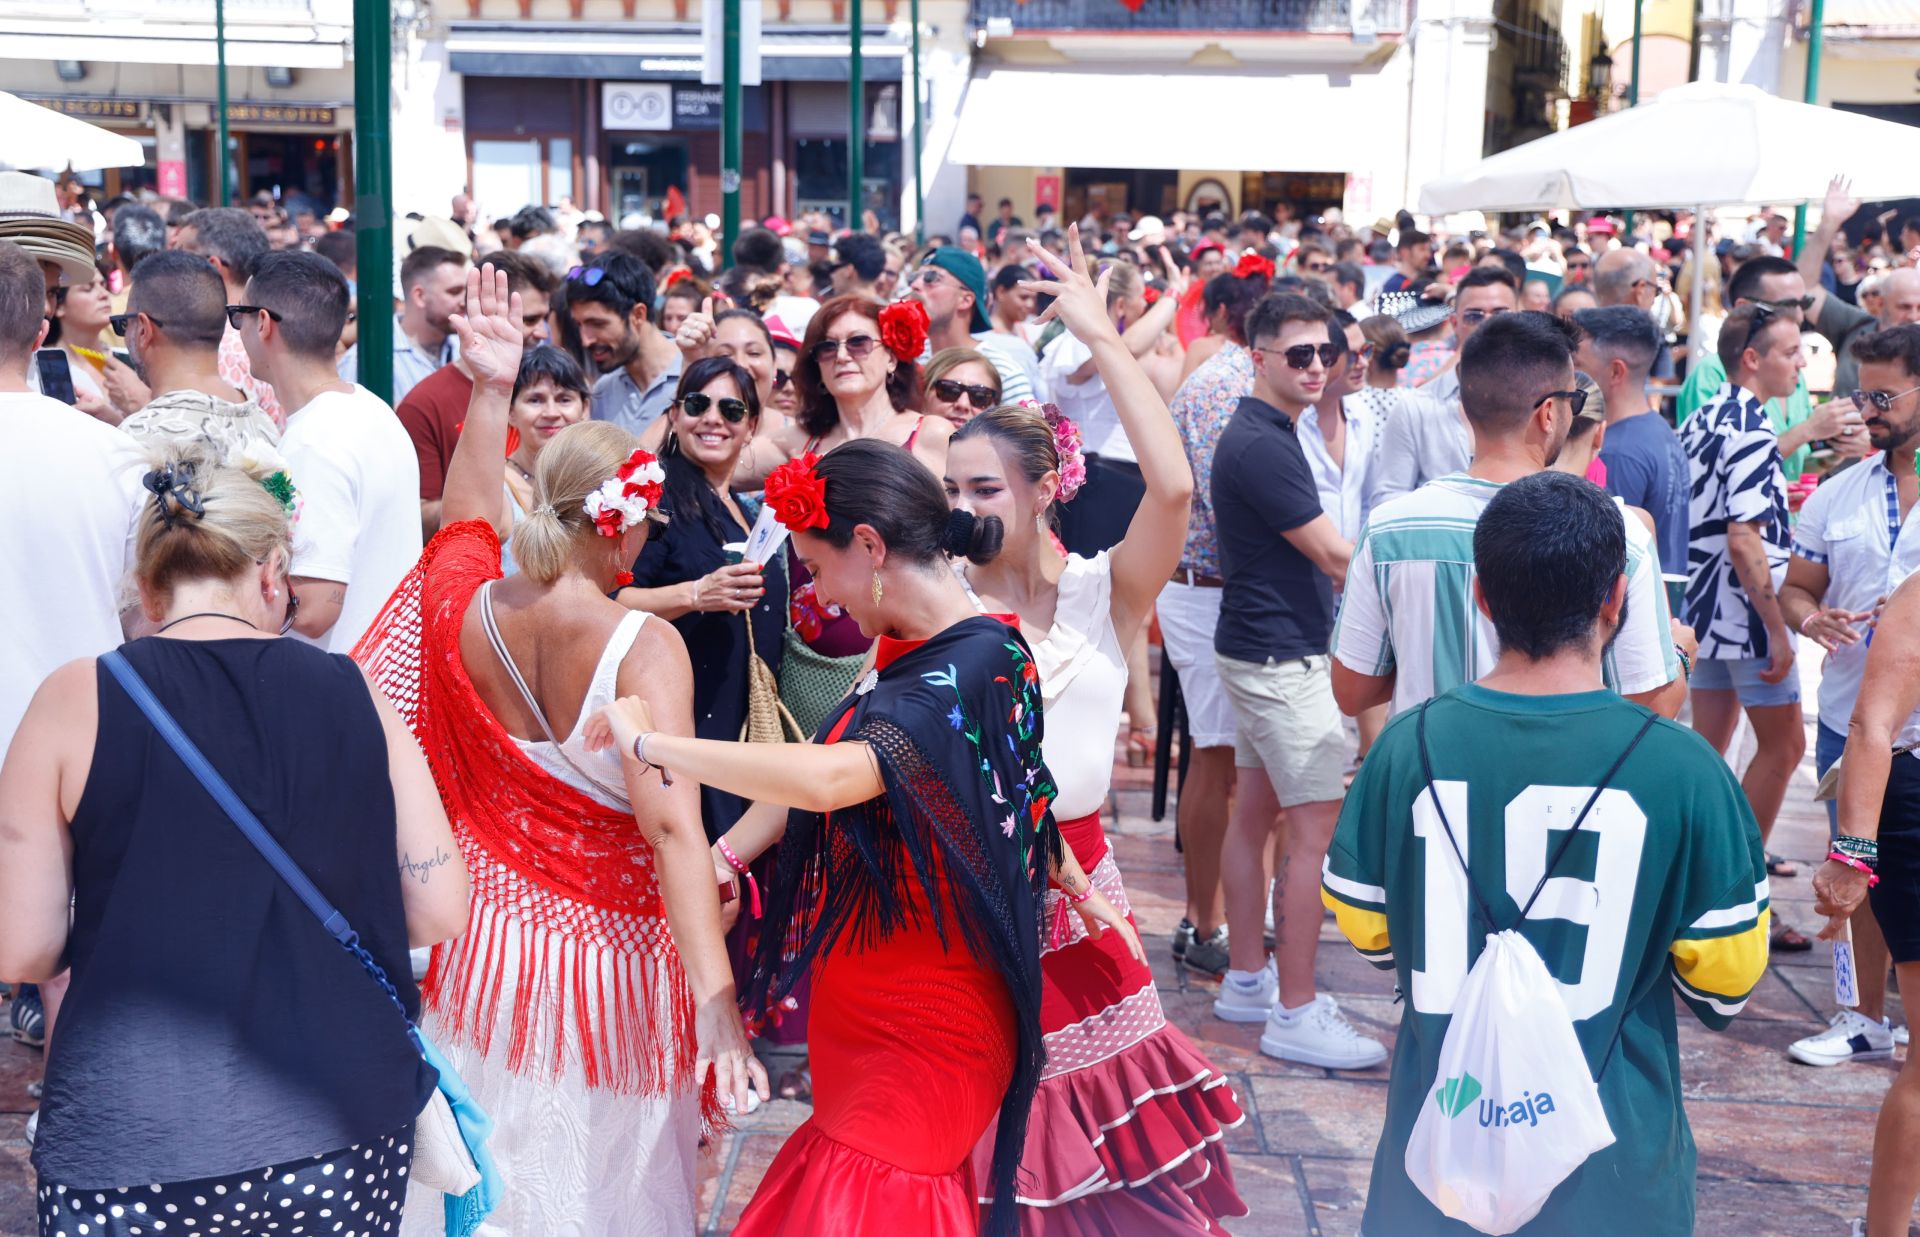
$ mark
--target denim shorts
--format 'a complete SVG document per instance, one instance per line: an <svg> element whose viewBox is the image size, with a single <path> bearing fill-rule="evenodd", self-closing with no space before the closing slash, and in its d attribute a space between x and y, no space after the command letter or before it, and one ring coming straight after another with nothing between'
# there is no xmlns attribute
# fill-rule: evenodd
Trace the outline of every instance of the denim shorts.
<svg viewBox="0 0 1920 1237"><path fill-rule="evenodd" d="M1765 658L1721 659L1703 659L1696 660L1690 683L1691 690L1734 690L1742 707L1765 707L1797 703L1801 697L1798 674L1790 672L1782 682L1770 684L1763 682L1760 676L1770 662Z"/></svg>

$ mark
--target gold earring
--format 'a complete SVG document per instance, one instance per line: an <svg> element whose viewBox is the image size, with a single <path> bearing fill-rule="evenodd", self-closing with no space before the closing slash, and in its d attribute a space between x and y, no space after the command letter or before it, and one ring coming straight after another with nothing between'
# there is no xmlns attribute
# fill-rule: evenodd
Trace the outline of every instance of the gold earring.
<svg viewBox="0 0 1920 1237"><path fill-rule="evenodd" d="M871 587L872 600L876 605L881 603L883 598L883 583L877 568L872 572Z"/></svg>

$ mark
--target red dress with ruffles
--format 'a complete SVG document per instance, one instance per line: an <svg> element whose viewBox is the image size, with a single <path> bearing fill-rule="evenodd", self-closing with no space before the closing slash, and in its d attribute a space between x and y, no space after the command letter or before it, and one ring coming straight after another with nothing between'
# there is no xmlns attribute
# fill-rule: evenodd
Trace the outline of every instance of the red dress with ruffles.
<svg viewBox="0 0 1920 1237"><path fill-rule="evenodd" d="M734 1230L735 1237L900 1237L978 1237L981 1220L972 1151L985 1133L990 1151L992 1125L1013 1074L1017 1028L1008 986L991 963L980 962L960 940L942 945L917 877L907 868L896 892L911 913L904 924L862 950L848 940L821 957L811 973L809 1040L815 1111L784 1144ZM884 639L878 657L881 666L913 645ZM851 713L825 740L839 740Z"/></svg>

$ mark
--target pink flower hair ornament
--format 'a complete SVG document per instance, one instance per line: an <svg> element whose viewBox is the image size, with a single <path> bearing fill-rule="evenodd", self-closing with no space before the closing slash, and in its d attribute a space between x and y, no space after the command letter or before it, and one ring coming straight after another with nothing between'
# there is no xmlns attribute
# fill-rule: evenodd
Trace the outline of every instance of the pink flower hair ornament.
<svg viewBox="0 0 1920 1237"><path fill-rule="evenodd" d="M1042 404L1028 398L1019 405L1041 414L1052 431L1058 457L1059 487L1056 500L1062 503L1070 501L1085 483L1086 477L1083 436L1077 424L1069 418L1053 403Z"/></svg>

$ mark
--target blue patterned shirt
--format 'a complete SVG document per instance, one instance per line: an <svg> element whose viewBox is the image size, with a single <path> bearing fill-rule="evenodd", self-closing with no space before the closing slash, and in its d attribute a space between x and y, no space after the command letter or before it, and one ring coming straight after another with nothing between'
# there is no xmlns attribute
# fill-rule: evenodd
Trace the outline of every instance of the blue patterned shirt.
<svg viewBox="0 0 1920 1237"><path fill-rule="evenodd" d="M1182 382L1169 406L1195 479L1188 537L1180 565L1182 569L1217 578L1222 575L1212 501L1212 469L1215 446L1242 398L1251 395L1256 379L1249 349L1230 340Z"/></svg>

